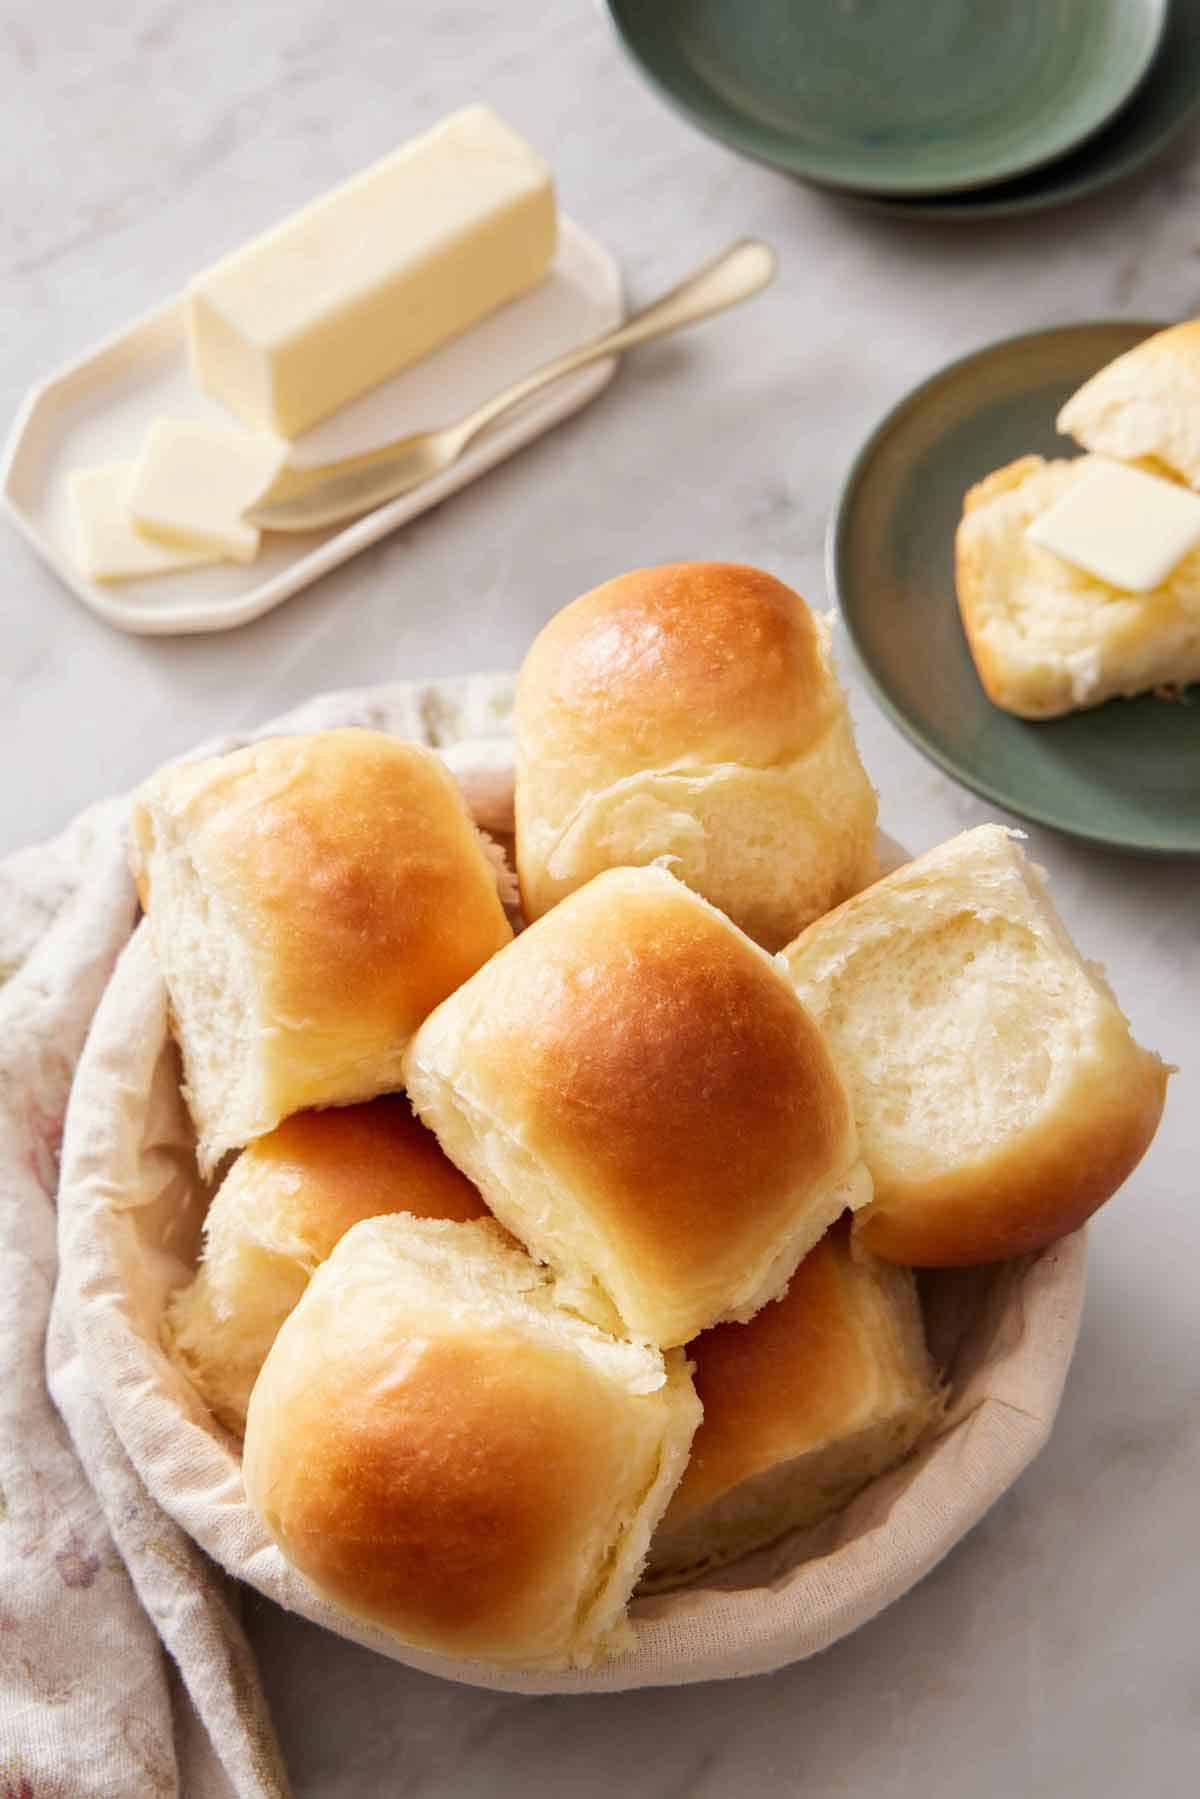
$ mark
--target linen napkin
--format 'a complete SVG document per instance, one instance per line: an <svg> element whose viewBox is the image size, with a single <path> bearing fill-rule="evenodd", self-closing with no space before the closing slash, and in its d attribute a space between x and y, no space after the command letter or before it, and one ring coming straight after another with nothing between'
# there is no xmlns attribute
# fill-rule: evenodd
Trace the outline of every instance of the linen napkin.
<svg viewBox="0 0 1200 1799"><path fill-rule="evenodd" d="M77 1345L67 1284L56 1287L58 1156L74 1073L103 990L136 921L137 903L125 856L126 800L93 806L52 842L18 852L0 863L0 1372L0 1799L175 1799L287 1799L286 1777L238 1614L238 1589L150 1497L96 1393L95 1381ZM355 723L436 744L502 732L512 699L508 680L483 678L324 696L253 736ZM484 756L475 793L485 823L492 784ZM231 739L205 747L209 753L237 747Z"/></svg>

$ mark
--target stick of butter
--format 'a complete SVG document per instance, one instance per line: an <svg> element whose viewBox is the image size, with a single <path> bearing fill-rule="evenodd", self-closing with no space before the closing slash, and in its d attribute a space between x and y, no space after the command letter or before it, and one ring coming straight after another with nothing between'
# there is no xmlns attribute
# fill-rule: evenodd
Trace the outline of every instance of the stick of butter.
<svg viewBox="0 0 1200 1799"><path fill-rule="evenodd" d="M189 335L193 372L199 385L246 422L293 438L347 402L411 364L544 277L556 246L556 213L551 174L545 162L486 106L459 111L197 278L189 291Z"/></svg>
<svg viewBox="0 0 1200 1799"><path fill-rule="evenodd" d="M1130 592L1148 592L1162 585L1185 555L1200 544L1200 498L1188 489L1124 464L1097 457L1095 468L1027 527L1027 538L1115 588Z"/></svg>
<svg viewBox="0 0 1200 1799"><path fill-rule="evenodd" d="M127 498L135 467L132 462L116 462L73 471L67 481L74 514L81 567L92 580L113 581L166 573L212 563L218 559L214 552L173 547L146 538L136 530L128 509Z"/></svg>
<svg viewBox="0 0 1200 1799"><path fill-rule="evenodd" d="M160 420L152 424L129 488L127 505L137 530L163 544L242 562L252 561L259 550L260 532L240 517L270 484L286 456L286 447L279 439L230 428Z"/></svg>

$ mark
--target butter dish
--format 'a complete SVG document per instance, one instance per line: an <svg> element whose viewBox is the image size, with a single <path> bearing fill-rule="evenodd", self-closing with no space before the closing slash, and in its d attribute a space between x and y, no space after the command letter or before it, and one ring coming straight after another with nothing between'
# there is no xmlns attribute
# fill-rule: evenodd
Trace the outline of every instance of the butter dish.
<svg viewBox="0 0 1200 1799"><path fill-rule="evenodd" d="M181 296L145 316L31 389L13 426L0 468L0 494L17 527L77 597L104 621L133 634L162 635L217 631L250 622L451 494L586 404L611 379L616 359L590 366L564 379L488 429L455 464L429 482L347 525L300 537L266 535L253 565L220 563L144 578L116 587L89 578L80 568L69 478L80 467L135 459L151 422L164 417L208 425L232 424L228 414L195 390L188 369L185 302ZM297 463L321 462L356 454L410 432L440 427L554 356L618 325L624 315L620 274L608 249L563 216L556 258L542 284L295 440L291 454Z"/></svg>

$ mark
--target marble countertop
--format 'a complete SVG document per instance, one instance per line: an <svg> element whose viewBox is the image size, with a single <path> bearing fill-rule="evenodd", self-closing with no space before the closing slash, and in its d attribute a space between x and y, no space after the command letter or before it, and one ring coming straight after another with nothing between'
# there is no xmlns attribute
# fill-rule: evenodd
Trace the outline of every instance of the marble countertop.
<svg viewBox="0 0 1200 1799"><path fill-rule="evenodd" d="M578 0L333 7L328 0L209 0L203 8L145 0L47 0L9 13L0 32L4 333L0 354L0 414L10 418L32 381L179 287L196 268L465 100L487 97L553 159L566 207L617 252L636 303L738 234L758 233L779 247L782 275L755 307L636 354L595 404L506 465L260 622L225 636L162 640L121 637L84 612L7 525L1 537L0 852L51 833L81 806L201 738L271 716L321 688L512 665L551 611L599 580L637 563L698 556L759 561L822 604L825 518L847 460L884 407L950 357L998 335L1082 317L1174 318L1200 310L1200 138L1194 133L1144 178L1057 216L971 228L912 225L869 216L732 157L675 120L624 62L597 8ZM816 1661L745 1683L594 1698L526 1699L456 1688L381 1661L252 1600L246 1610L299 1799L392 1794L716 1799L718 1795L846 1794L861 1799L1195 1794L1200 1755L1199 1571L1194 1537L1200 1478L1200 1231L1194 1121L1200 1110L1200 870L1088 850L1034 828L1030 844L1086 953L1104 961L1140 1037L1182 1066L1154 1149L1092 1233L1091 1284L1082 1334L1056 1432L1037 1464L936 1573L881 1618ZM924 763L872 706L842 645L842 663L886 829L917 850L995 813Z"/></svg>

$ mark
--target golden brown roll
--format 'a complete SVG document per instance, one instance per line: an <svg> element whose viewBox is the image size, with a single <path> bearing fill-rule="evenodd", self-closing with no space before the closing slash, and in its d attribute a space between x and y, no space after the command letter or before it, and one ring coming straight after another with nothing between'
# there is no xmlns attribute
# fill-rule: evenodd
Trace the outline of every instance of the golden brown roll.
<svg viewBox="0 0 1200 1799"><path fill-rule="evenodd" d="M396 1215L355 1225L320 1269L277 1337L251 1397L243 1467L246 1495L287 1558L335 1603L426 1651L513 1667L562 1667L626 1648L632 1639L624 1611L655 1527L684 1464L700 1412L684 1358L613 1338L555 1306L548 1279L494 1223L441 1223Z"/></svg>
<svg viewBox="0 0 1200 1799"><path fill-rule="evenodd" d="M636 869L600 875L527 930L430 1016L414 1038L405 1062L405 1083L414 1106L501 1221L558 1273L587 1314L662 1346L679 1345L721 1318L746 1318L782 1290L798 1261L843 1209L869 1197L845 1089L823 1039L776 964L725 917L662 869Z"/></svg>
<svg viewBox="0 0 1200 1799"><path fill-rule="evenodd" d="M466 1222L488 1214L476 1189L443 1154L433 1136L414 1117L406 1098L394 1095L360 1105L299 1113L244 1149L218 1189L205 1220L202 1258L193 1281L173 1294L165 1319L166 1345L219 1420L236 1435L243 1433L250 1391L280 1326L299 1300L313 1272L355 1222L394 1211Z"/></svg>
<svg viewBox="0 0 1200 1799"><path fill-rule="evenodd" d="M855 1223L864 1246L889 1260L920 1266L975 1264L1033 1251L1077 1228L1116 1191L1147 1149L1159 1122L1169 1071L1157 1057L1138 1046L1098 966L1083 962L1011 831L985 825L964 833L908 864L808 928L781 958L801 999L820 1023L849 1082L863 1153L874 1183L874 1200Z"/></svg>
<svg viewBox="0 0 1200 1799"><path fill-rule="evenodd" d="M372 731L340 730L260 742L228 756L167 768L141 787L134 804L132 861L170 1001L203 1169L302 1108L364 1100L399 1087L403 1047L424 1016L512 936L497 893L496 874L453 780L430 751Z"/></svg>
<svg viewBox="0 0 1200 1799"><path fill-rule="evenodd" d="M612 867L662 863L772 951L789 941L802 926L875 877L876 797L857 756L846 703L831 664L828 629L793 591L763 571L734 564L695 562L636 570L583 595L548 622L524 660L516 696L516 854L525 916L536 919L597 873Z"/></svg>
<svg viewBox="0 0 1200 1799"><path fill-rule="evenodd" d="M670 1586L748 1553L840 1509L863 1487L903 1459L942 1409L937 1375L926 1347L913 1273L850 1249L848 1233L836 1227L804 1258L783 1298L765 1307L747 1324L725 1324L702 1334L687 1349L704 1414L686 1470L653 1540L648 1571L653 1586Z"/></svg>

